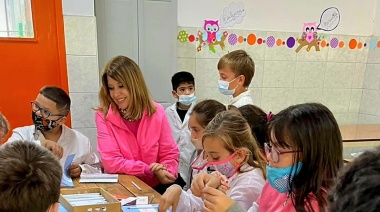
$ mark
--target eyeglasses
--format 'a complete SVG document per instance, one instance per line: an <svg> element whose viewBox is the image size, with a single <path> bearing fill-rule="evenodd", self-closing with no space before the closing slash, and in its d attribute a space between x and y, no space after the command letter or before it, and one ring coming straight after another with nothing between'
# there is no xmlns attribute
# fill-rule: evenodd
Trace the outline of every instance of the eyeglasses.
<svg viewBox="0 0 380 212"><path fill-rule="evenodd" d="M300 152L298 151L284 151L282 152L271 146L268 143L264 143L264 146L266 155L271 154L271 157L274 163L278 163L279 161L279 159L280 155L288 153Z"/></svg>
<svg viewBox="0 0 380 212"><path fill-rule="evenodd" d="M36 101L31 101L31 105L32 111L36 113L36 112L40 111L40 113L43 118L47 118L51 116L59 116L63 117L67 115L61 114L53 114L49 111L40 107Z"/></svg>

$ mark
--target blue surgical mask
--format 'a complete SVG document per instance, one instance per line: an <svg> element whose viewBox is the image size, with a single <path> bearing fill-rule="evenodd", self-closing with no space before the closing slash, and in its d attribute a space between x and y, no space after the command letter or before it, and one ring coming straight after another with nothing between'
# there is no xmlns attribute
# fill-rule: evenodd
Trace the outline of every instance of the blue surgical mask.
<svg viewBox="0 0 380 212"><path fill-rule="evenodd" d="M237 78L233 79L233 80L229 82L220 80L218 80L218 85L220 93L224 94L225 95L233 95L235 92L237 86L233 89L229 90L228 87L229 89L229 84L235 80Z"/></svg>
<svg viewBox="0 0 380 212"><path fill-rule="evenodd" d="M178 102L180 102L182 104L187 106L192 104L196 99L196 95L195 97L194 93L193 93L189 95L178 95L179 97Z"/></svg>
<svg viewBox="0 0 380 212"><path fill-rule="evenodd" d="M270 167L268 164L266 167L268 180L271 186L279 192L284 193L292 189L289 186L289 177L290 179L290 183L294 177L299 174L300 171L302 167L302 162L300 162L296 165L288 166L289 167L280 168Z"/></svg>

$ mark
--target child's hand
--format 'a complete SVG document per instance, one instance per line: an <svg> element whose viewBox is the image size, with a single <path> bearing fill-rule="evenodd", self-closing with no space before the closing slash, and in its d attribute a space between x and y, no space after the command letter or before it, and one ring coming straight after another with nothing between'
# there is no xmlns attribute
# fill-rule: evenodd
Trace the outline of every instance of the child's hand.
<svg viewBox="0 0 380 212"><path fill-rule="evenodd" d="M221 174L220 172L216 171L211 174L215 176L220 180L220 185L217 189L225 193L230 189L230 186L229 186L227 177Z"/></svg>
<svg viewBox="0 0 380 212"><path fill-rule="evenodd" d="M202 195L202 190L207 186L215 188L219 187L221 184L220 179L217 177L213 175L205 173L206 172L202 172L194 176L194 178L191 187L192 194L198 197L201 197Z"/></svg>
<svg viewBox="0 0 380 212"><path fill-rule="evenodd" d="M210 187L206 187L203 191L204 205L204 211L206 212L219 211L225 211L233 205L234 201L226 195L221 191Z"/></svg>
<svg viewBox="0 0 380 212"><path fill-rule="evenodd" d="M169 187L161 197L160 200L158 210L158 212L166 212L172 205L172 212L176 212L176 210L182 190L180 186L176 185L173 185Z"/></svg>
<svg viewBox="0 0 380 212"><path fill-rule="evenodd" d="M42 146L50 150L54 155L58 157L58 159L61 159L63 155L63 148L55 142L50 140L42 140L44 141L39 141L41 142L41 146Z"/></svg>
<svg viewBox="0 0 380 212"><path fill-rule="evenodd" d="M80 177L82 170L80 166L76 163L72 163L68 168L68 170L70 174L70 175L72 178L76 178Z"/></svg>
<svg viewBox="0 0 380 212"><path fill-rule="evenodd" d="M165 164L153 163L150 165L150 169L152 172L156 172L160 170L167 170L166 166Z"/></svg>
<svg viewBox="0 0 380 212"><path fill-rule="evenodd" d="M175 182L176 178L171 174L167 171L162 169L160 170L159 170L153 173L155 174L155 175L162 184L170 184Z"/></svg>

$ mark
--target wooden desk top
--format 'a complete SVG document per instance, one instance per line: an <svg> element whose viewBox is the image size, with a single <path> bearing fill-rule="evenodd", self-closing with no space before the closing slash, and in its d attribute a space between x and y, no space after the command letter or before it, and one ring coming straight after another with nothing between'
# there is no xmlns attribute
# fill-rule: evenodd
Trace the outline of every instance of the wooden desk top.
<svg viewBox="0 0 380 212"><path fill-rule="evenodd" d="M159 203L161 195L152 188L146 184L138 178L134 176L126 175L119 175L118 183L79 183L79 178L73 180L74 184L74 188L82 188L101 187L112 195L119 195L131 197L132 196L148 196L148 198L151 198L154 194L154 198L152 202L153 203ZM135 187L132 183L132 181L136 184L141 188L141 191ZM70 188L61 188L64 189L72 189Z"/></svg>
<svg viewBox="0 0 380 212"><path fill-rule="evenodd" d="M342 135L343 141L347 142L352 141L350 142L361 141L380 141L380 125L378 124L376 125L344 125L340 126L340 130Z"/></svg>

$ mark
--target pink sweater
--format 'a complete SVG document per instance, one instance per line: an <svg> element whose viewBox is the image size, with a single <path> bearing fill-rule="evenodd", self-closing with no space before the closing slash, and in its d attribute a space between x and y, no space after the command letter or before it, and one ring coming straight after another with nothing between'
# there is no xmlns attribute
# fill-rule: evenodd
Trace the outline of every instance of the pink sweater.
<svg viewBox="0 0 380 212"><path fill-rule="evenodd" d="M177 145L173 139L171 129L167 119L166 114L162 106L157 103L153 103L157 109L153 116L148 116L145 110L139 126L136 136L128 129L118 111L114 111L111 106L105 119L102 111L97 111L95 119L97 128L98 149L102 162L107 173L116 173L133 175L138 177L150 186L153 187L159 184L159 182L150 170L150 163L156 163L165 164L169 173L177 177L179 154L179 150Z"/></svg>

